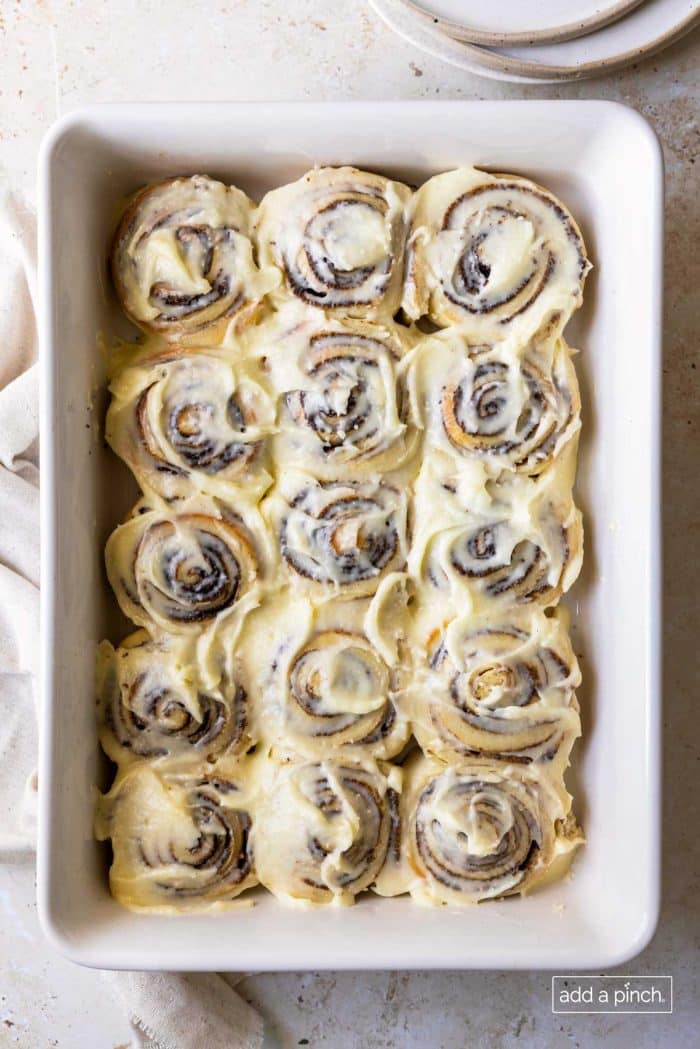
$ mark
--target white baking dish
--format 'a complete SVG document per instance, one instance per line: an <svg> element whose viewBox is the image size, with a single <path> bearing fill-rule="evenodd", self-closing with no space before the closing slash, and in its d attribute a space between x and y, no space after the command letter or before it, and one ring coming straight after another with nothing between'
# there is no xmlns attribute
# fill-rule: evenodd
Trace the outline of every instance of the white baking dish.
<svg viewBox="0 0 700 1049"><path fill-rule="evenodd" d="M615 965L641 951L655 929L659 898L660 741L659 649L659 455L660 321L662 274L662 164L658 142L636 112L608 102L501 102L121 105L81 110L56 124L43 144L40 165L41 334L43 379L42 542L43 653L39 904L45 930L56 947L78 962L101 967L184 970L473 967L566 969ZM585 307L569 328L570 341L583 347L577 363L584 397L584 430L577 491L587 526L585 570L572 595L573 633L585 680L580 694L586 739L578 745L570 778L588 841L569 879L535 895L461 910L420 908L405 898L387 900L369 895L350 909L292 910L261 894L256 906L210 915L152 916L125 911L107 893L107 852L92 839L94 784L104 783L105 769L98 752L93 697L95 647L100 638L124 633L102 570L104 541L134 493L126 471L103 445L104 374L96 333L126 332L106 279L106 248L119 198L150 180L177 173L205 172L239 184L253 196L298 176L313 163L356 164L414 182L464 162L532 176L562 196L580 222L596 267L587 282Z"/></svg>

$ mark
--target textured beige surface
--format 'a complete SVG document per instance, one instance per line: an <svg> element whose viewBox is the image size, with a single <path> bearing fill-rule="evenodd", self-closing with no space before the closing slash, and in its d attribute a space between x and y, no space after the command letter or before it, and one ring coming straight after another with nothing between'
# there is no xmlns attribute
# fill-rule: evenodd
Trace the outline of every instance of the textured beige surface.
<svg viewBox="0 0 700 1049"><path fill-rule="evenodd" d="M697 786L698 598L700 571L698 484L698 355L697 290L700 280L698 179L698 35L619 75L578 85L523 87L482 80L441 64L392 36L363 2L322 4L311 0L239 0L197 6L178 0L115 0L110 4L44 0L0 1L0 172L32 194L36 151L41 135L56 115L84 102L143 99L418 98L604 97L633 104L650 120L662 140L667 168L666 295L664 359L664 456L665 598L663 615L665 647L664 897L659 930L649 949L622 970L633 973L672 973L676 979L674 1016L551 1016L549 974L469 973L270 975L248 978L241 990L262 1008L268 1021L266 1047L308 1045L313 1049L455 1049L524 1046L551 1047L604 1045L620 1049L693 1044L697 1037L700 970L697 957L699 928L697 811L689 803ZM0 871L0 1048L112 1049L129 1043L130 1034L94 973L78 970L57 958L42 941L33 907L33 869L28 865Z"/></svg>

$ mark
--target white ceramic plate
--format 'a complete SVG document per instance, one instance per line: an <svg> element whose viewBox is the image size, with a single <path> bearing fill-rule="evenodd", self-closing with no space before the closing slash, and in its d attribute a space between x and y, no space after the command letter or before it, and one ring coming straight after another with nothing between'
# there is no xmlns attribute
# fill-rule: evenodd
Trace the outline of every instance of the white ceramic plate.
<svg viewBox="0 0 700 1049"><path fill-rule="evenodd" d="M515 82L536 83L581 79L613 72L663 49L684 35L700 22L700 0L649 0L620 20L578 39L529 47L488 49L453 39L420 13L408 7L403 0L369 0L374 9L394 31L422 50L444 61L478 75Z"/></svg>
<svg viewBox="0 0 700 1049"><path fill-rule="evenodd" d="M89 108L60 120L43 143L39 171L42 407L42 641L39 872L39 907L44 929L57 948L78 962L106 968L233 970L360 968L600 968L624 962L644 947L655 928L659 898L660 730L659 659L659 412L662 261L662 166L658 143L644 120L630 109L605 102L398 102L122 105ZM584 307L570 326L584 398L584 428L577 489L586 524L585 569L572 594L572 633L585 675L581 701L586 738L577 746L570 780L588 840L569 878L529 897L458 909L422 909L406 898L363 897L354 908L292 910L261 892L255 905L222 913L169 916L129 912L108 894L108 849L93 839L94 785L106 783L107 772L96 742L93 663L98 639L125 634L103 571L104 541L133 498L133 482L101 438L106 381L96 333L110 337L127 329L106 278L106 249L119 199L146 182L176 173L205 172L239 184L254 196L298 176L313 163L352 163L414 182L459 164L471 163L534 177L563 197L580 222L596 267L587 282Z"/></svg>
<svg viewBox="0 0 700 1049"><path fill-rule="evenodd" d="M488 46L514 46L574 39L620 18L645 0L547 0L530 0L529 4L518 0L502 0L498 4L485 5L482 0L401 0L409 7L427 17L453 38Z"/></svg>

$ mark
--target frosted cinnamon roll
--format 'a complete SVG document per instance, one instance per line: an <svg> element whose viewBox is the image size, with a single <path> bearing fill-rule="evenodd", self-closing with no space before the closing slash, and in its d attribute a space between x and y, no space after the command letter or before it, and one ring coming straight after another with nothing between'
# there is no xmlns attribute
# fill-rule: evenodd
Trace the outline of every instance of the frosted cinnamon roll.
<svg viewBox="0 0 700 1049"><path fill-rule="evenodd" d="M261 203L256 224L256 237L261 265L276 265L282 272L287 290L306 303L321 309L366 318L393 316L400 304L406 222L404 212L411 193L406 186L378 175L347 167L313 169L297 181L268 193Z"/></svg>
<svg viewBox="0 0 700 1049"><path fill-rule="evenodd" d="M179 638L163 634L153 641L144 630L139 630L124 640L116 650L107 642L101 643L98 660L98 704L101 746L111 759L122 764L138 758L214 762L222 756L240 754L253 743L248 691L238 674L238 681L224 676L214 687L204 680L193 646Z"/></svg>
<svg viewBox="0 0 700 1049"><path fill-rule="evenodd" d="M144 508L118 527L108 540L105 556L108 578L123 612L137 625L179 633L199 629L231 610L253 587L259 576L260 566L257 546L246 526L232 514L215 516L216 508L208 504L199 512L170 513Z"/></svg>
<svg viewBox="0 0 700 1049"><path fill-rule="evenodd" d="M272 383L280 393L280 431L273 444L275 459L282 465L301 465L316 476L328 480L394 470L408 458L416 446L417 433L410 420L408 399L396 369L405 348L399 336L389 328L348 320L341 323L307 311L304 316L279 314L278 344L268 358Z"/></svg>
<svg viewBox="0 0 700 1049"><path fill-rule="evenodd" d="M393 757L404 748L410 733L409 723L396 709L394 698L400 685L401 667L387 663L368 638L366 622L370 606L366 599L350 600L313 607L307 602L291 601L283 605L278 598L267 614L264 609L251 620L251 632L256 638L254 650L265 653L271 665L262 679L265 729L279 745L290 747L295 753L312 758L385 759Z"/></svg>
<svg viewBox="0 0 700 1049"><path fill-rule="evenodd" d="M262 884L280 898L295 901L349 904L358 893L369 888L378 876L398 833L398 794L375 764L364 765L325 760L319 763L289 763L278 768L259 808L256 825L255 844L256 867Z"/></svg>
<svg viewBox="0 0 700 1049"><path fill-rule="evenodd" d="M518 764L538 763L564 771L573 742L580 733L580 722L574 690L580 682L578 665L562 622L535 609L526 613L514 612L488 618L461 617L429 638L423 652L424 661L415 673L408 690L413 731L423 749L450 763L480 757Z"/></svg>
<svg viewBox="0 0 700 1049"><path fill-rule="evenodd" d="M451 579L461 578L467 586L486 600L502 599L517 604L530 603L553 604L571 584L573 568L577 575L580 559L580 520L572 505L549 503L544 507L533 527L520 527L505 519L498 518L479 522L439 534L433 552L437 561L428 568L431 581L440 588L443 575Z"/></svg>
<svg viewBox="0 0 700 1049"><path fill-rule="evenodd" d="M471 168L462 168L430 178L415 194L412 207L412 222L403 309L414 320L426 314L439 326L462 325L474 340L502 338L517 328L532 333L544 322L556 317L561 329L581 303L583 282L590 267L580 230L564 205L551 193L528 180L508 175L496 176Z"/></svg>
<svg viewBox="0 0 700 1049"><path fill-rule="evenodd" d="M176 350L155 355L121 371L111 385L112 399L106 421L106 438L114 450L130 467L142 489L154 492L170 503L202 490L220 494L223 487L234 486L238 496L260 494L271 481L264 468L266 438L275 429L275 404L243 362L233 364L216 352Z"/></svg>
<svg viewBox="0 0 700 1049"><path fill-rule="evenodd" d="M456 455L480 457L491 474L504 469L532 475L540 474L553 463L563 447L580 430L580 399L575 371L566 346L560 339L549 345L532 342L524 345L503 343L470 349L459 336L451 335L448 341L429 339L418 353L412 369L413 395L420 407L420 417L432 445Z"/></svg>
<svg viewBox="0 0 700 1049"><path fill-rule="evenodd" d="M527 604L552 605L572 585L580 570L583 548L582 518L573 502L570 483L564 469L551 471L540 481L517 477L487 484L487 501L483 502L483 492L475 493L472 501L468 484L462 487L458 476L435 478L429 461L417 484L416 500L417 538L410 555L409 570L435 588L458 596L460 590L469 596L474 608L488 607L495 602L512 606Z"/></svg>
<svg viewBox="0 0 700 1049"><path fill-rule="evenodd" d="M267 288L254 262L250 236L254 206L242 191L201 175L171 179L143 188L131 200L123 214L114 238L111 261L113 280L122 306L132 321L145 330L179 337L217 324L248 318Z"/></svg>
<svg viewBox="0 0 700 1049"><path fill-rule="evenodd" d="M264 511L278 536L281 554L296 583L319 592L337 593L347 596L372 593L382 576L403 565L406 554L406 497L390 484L379 482L318 482L306 475L290 473L281 477L273 494L266 500Z"/></svg>
<svg viewBox="0 0 700 1049"><path fill-rule="evenodd" d="M570 812L570 798L564 801L548 779L513 767L506 770L494 763L471 761L453 767L422 758L409 771L410 789L406 796L405 847L413 878L410 893L421 904L464 904L526 892L552 875L554 866L563 867L582 838Z"/></svg>
<svg viewBox="0 0 700 1049"><path fill-rule="evenodd" d="M242 784L235 779L214 774L194 774L156 771L152 765L141 764L119 776L110 792L101 799L96 824L96 834L99 840L111 839L113 858L110 874L110 891L120 903L133 908L184 909L231 900L258 882L253 867L250 803Z"/></svg>

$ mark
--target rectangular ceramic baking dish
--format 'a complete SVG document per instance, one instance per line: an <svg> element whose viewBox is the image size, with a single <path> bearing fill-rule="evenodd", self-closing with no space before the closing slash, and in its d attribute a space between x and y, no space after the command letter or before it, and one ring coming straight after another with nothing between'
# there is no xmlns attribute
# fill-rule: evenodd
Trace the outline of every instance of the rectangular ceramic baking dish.
<svg viewBox="0 0 700 1049"><path fill-rule="evenodd" d="M42 375L42 639L39 903L44 928L55 947L79 963L108 968L232 970L430 968L600 968L622 963L644 948L655 928L659 901L660 740L659 645L659 412L663 173L658 141L638 113L614 103L589 101L141 104L94 107L71 114L54 126L43 144L39 171ZM316 164L355 164L415 183L436 172L469 163L538 179L564 199L580 222L595 266L586 286L585 306L568 329L569 341L583 350L577 359L584 406L577 498L586 518L585 569L571 596L572 630L585 681L580 693L585 736L576 749L570 780L588 840L568 879L530 897L461 909L422 909L406 898L384 899L369 895L349 909L290 910L264 894L251 906L211 915L157 916L128 912L109 896L107 880L108 850L93 839L94 784L105 785L106 770L98 752L93 695L95 648L100 638L124 635L103 570L104 541L133 498L133 482L101 440L105 400L104 364L98 339L128 332L106 281L106 248L120 198L148 181L179 173L204 172L239 185L255 198Z"/></svg>

